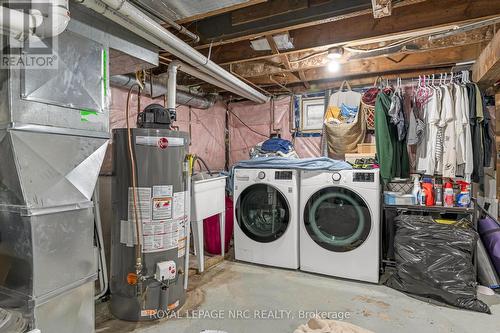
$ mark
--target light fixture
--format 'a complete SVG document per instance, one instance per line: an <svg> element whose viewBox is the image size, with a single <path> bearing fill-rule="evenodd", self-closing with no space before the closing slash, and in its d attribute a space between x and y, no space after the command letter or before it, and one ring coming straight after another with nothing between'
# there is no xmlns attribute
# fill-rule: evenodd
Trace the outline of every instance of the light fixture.
<svg viewBox="0 0 500 333"><path fill-rule="evenodd" d="M330 59L339 59L343 56L344 52L344 49L341 47L335 47L328 49L328 52L327 57Z"/></svg>
<svg viewBox="0 0 500 333"><path fill-rule="evenodd" d="M340 63L339 62L335 60L331 60L328 64L327 67L330 72L335 72L339 71L340 67Z"/></svg>

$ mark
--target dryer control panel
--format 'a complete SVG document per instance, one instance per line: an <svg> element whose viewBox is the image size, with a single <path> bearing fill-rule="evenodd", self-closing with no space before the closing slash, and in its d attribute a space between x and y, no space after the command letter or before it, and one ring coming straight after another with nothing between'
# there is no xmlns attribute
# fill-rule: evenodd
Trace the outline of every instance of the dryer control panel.
<svg viewBox="0 0 500 333"><path fill-rule="evenodd" d="M275 180L292 180L293 175L292 171L275 171Z"/></svg>
<svg viewBox="0 0 500 333"><path fill-rule="evenodd" d="M375 177L374 173L370 172L354 172L353 175L353 182L368 182L372 183L375 182Z"/></svg>

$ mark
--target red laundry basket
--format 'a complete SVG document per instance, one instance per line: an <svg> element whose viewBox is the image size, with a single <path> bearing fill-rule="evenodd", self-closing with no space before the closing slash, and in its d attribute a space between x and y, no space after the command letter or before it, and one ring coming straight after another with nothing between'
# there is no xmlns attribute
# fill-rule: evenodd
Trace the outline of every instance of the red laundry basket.
<svg viewBox="0 0 500 333"><path fill-rule="evenodd" d="M204 243L205 249L208 253L217 255L221 255L221 242L220 238L219 215L215 215L208 218L204 219ZM225 253L227 253L232 236L234 227L233 208L233 201L231 197L226 196L225 200L226 208L225 217L226 215L225 228Z"/></svg>

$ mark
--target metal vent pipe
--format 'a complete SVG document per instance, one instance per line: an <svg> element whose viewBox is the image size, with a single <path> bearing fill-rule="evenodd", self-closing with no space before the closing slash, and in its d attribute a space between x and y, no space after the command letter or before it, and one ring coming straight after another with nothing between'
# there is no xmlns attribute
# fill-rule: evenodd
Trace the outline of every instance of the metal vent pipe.
<svg viewBox="0 0 500 333"><path fill-rule="evenodd" d="M270 99L213 62L167 30L129 2L125 0L74 0L101 14L160 47L194 67L199 71L213 77L219 87L224 88L238 95L258 103L265 103Z"/></svg>
<svg viewBox="0 0 500 333"><path fill-rule="evenodd" d="M175 92L176 102L178 104L189 106L199 109L209 109L215 102L215 98L209 98L200 96L177 89ZM147 78L142 93L152 98L156 98L163 95L167 94L167 78L162 76L163 77L155 77L151 84L151 78ZM110 77L110 84L113 86L119 88L128 89L137 82L134 75L114 75ZM150 90L152 85L152 91Z"/></svg>

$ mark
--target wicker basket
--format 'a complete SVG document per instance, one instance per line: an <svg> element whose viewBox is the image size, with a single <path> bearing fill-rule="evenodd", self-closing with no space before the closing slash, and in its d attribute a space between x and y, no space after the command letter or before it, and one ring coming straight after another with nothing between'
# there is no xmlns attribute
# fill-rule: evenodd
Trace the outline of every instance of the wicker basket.
<svg viewBox="0 0 500 333"><path fill-rule="evenodd" d="M375 107L373 106L368 105L362 102L361 103L361 112L365 112L365 119L368 131L369 130L374 130L375 128Z"/></svg>

